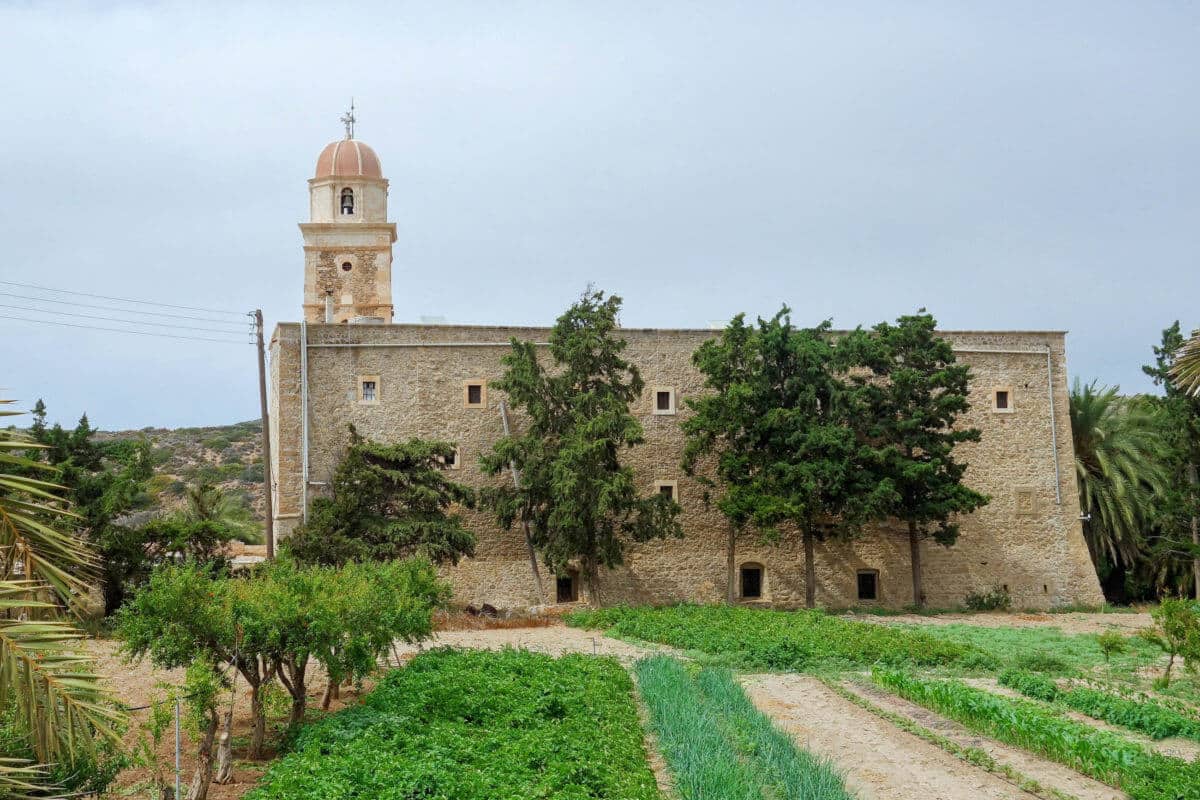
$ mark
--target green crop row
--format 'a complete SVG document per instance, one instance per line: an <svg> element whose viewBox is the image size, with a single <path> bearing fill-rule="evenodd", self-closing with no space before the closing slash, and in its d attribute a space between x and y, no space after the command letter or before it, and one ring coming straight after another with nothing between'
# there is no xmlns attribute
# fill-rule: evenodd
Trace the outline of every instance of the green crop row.
<svg viewBox="0 0 1200 800"><path fill-rule="evenodd" d="M642 660L636 667L640 691L650 712L651 725L674 778L674 785L682 800L747 800L767 797L794 800L852 800L839 776L826 762L795 746L791 738L774 727L766 716L756 710L728 670L712 668L698 669L686 667L678 660L664 656Z"/></svg>
<svg viewBox="0 0 1200 800"><path fill-rule="evenodd" d="M871 675L875 682L909 700L953 719L978 732L1042 755L1123 790L1134 800L1200 800L1200 764L1152 753L1122 737L1066 718L1050 709L1030 701L1009 699L951 680L927 680L898 670L876 669Z"/></svg>
<svg viewBox="0 0 1200 800"><path fill-rule="evenodd" d="M615 660L574 655L558 659L525 651L508 650L499 652L437 650L418 655L405 668L389 672L361 704L304 727L291 752L273 765L247 800L448 798L459 800L522 800L535 797L562 800L609 797L662 800L647 760L630 675Z"/></svg>
<svg viewBox="0 0 1200 800"><path fill-rule="evenodd" d="M817 611L773 611L722 606L681 605L668 607L619 607L580 612L567 616L568 625L606 630L613 635L667 644L675 647L716 655L731 666L753 669L805 670L828 666L862 666L871 664L937 666L988 658L974 648L909 629L846 620Z"/></svg>
<svg viewBox="0 0 1200 800"><path fill-rule="evenodd" d="M1155 739L1178 736L1200 740L1200 720L1190 718L1173 709L1151 699L1135 699L1118 696L1106 691L1089 687L1079 686L1064 690L1059 688L1055 682L1044 677L1018 670L1005 670L999 677L999 682L1028 696L1049 702L1054 702L1100 720L1144 733Z"/></svg>

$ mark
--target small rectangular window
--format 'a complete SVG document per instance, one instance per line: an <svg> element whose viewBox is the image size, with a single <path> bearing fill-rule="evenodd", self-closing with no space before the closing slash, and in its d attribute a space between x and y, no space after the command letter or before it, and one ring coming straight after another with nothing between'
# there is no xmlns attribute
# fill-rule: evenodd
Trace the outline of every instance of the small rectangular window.
<svg viewBox="0 0 1200 800"><path fill-rule="evenodd" d="M655 490L661 495L678 502L677 485L677 481L655 481Z"/></svg>
<svg viewBox="0 0 1200 800"><path fill-rule="evenodd" d="M878 570L860 570L857 574L857 596L859 601L874 601L878 599Z"/></svg>
<svg viewBox="0 0 1200 800"><path fill-rule="evenodd" d="M375 375L365 375L359 376L358 383L358 400L360 404L377 404L379 401L379 376Z"/></svg>
<svg viewBox="0 0 1200 800"><path fill-rule="evenodd" d="M1012 413L1014 409L1014 400L1011 387L995 387L992 391L992 411L999 413Z"/></svg>
<svg viewBox="0 0 1200 800"><path fill-rule="evenodd" d="M744 599L760 599L762 596L762 575L763 571L760 566L742 566L740 571L741 585L741 597Z"/></svg>
<svg viewBox="0 0 1200 800"><path fill-rule="evenodd" d="M486 384L482 381L469 381L464 384L464 404L468 407L483 407L486 403Z"/></svg>
<svg viewBox="0 0 1200 800"><path fill-rule="evenodd" d="M674 415L676 412L676 407L675 390L670 387L654 387L654 408L653 413L656 415Z"/></svg>
<svg viewBox="0 0 1200 800"><path fill-rule="evenodd" d="M459 452L457 449L442 458L442 463L449 469L456 470L460 468L460 457Z"/></svg>

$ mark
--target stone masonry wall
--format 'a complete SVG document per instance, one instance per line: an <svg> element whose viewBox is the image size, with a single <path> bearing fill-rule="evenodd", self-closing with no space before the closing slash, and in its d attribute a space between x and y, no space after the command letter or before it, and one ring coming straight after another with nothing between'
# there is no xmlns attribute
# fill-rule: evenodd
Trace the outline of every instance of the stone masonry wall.
<svg viewBox="0 0 1200 800"><path fill-rule="evenodd" d="M1045 608L1070 604L1099 604L1103 599L1082 538L1069 420L1064 335L1056 332L944 332L973 371L971 410L963 422L983 429L982 441L961 446L969 484L992 497L990 504L961 520L962 536L953 548L923 542L926 600L937 608L958 605L968 593L1007 585L1016 607ZM478 468L478 457L501 435L500 392L489 385L483 409L464 406L464 382L498 379L510 336L544 343L549 331L543 328L401 325L307 325L308 344L309 498L323 490L347 442L349 422L367 437L387 441L411 437L443 438L460 445L459 481L478 486L489 480ZM605 603L719 602L726 598L728 527L718 511L704 504L701 489L679 466L684 438L678 424L687 412L684 400L702 391L702 378L691 365L691 353L713 330L623 330L630 358L641 370L648 390L633 410L645 427L646 443L628 452L628 461L649 493L658 481L677 481L685 538L630 547L625 566L602 575L599 599ZM857 571L879 571L879 604L894 608L913 602L907 538L902 524L877 526L855 542L817 543L817 603L835 608L857 604ZM277 530L282 538L300 521L303 495L300 325L281 324L272 338L272 414ZM518 607L554 599L537 597L521 532L499 530L483 511L465 513L479 541L477 556L445 571L454 586L456 602ZM764 565L764 604L797 607L804 599L804 557L797 537L766 545L752 532L737 539L735 562ZM651 413L655 387L674 388L678 415ZM377 405L358 403L357 380L362 375L379 376ZM1011 392L1012 413L992 411L992 390L1003 387ZM1050 353L1057 450L1053 449L1046 350ZM509 410L512 424L519 429L523 421ZM549 593L554 581L542 569Z"/></svg>

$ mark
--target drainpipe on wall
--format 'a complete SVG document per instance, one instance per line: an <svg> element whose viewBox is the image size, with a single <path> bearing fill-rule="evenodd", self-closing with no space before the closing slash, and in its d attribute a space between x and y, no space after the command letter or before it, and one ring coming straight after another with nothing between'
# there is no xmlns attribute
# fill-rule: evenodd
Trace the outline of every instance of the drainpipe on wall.
<svg viewBox="0 0 1200 800"><path fill-rule="evenodd" d="M301 517L303 522L307 522L308 509L307 498L309 479L309 416L307 366L307 354L308 346L306 321L300 321L300 356L302 419L302 460Z"/></svg>

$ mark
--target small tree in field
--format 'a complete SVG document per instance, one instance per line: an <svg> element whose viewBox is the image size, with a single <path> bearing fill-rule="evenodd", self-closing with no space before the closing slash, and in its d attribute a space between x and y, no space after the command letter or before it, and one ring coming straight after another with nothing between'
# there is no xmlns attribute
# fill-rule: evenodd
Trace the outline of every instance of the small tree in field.
<svg viewBox="0 0 1200 800"><path fill-rule="evenodd" d="M473 506L475 499L472 489L448 479L445 463L456 454L452 443L414 439L395 444L381 444L362 438L351 425L349 446L333 477L331 496L313 500L307 522L285 541L283 547L300 563L334 565L367 560L387 561L418 554L436 563L457 563L460 557L474 555L475 537L462 526L461 517L448 511L452 505Z"/></svg>
<svg viewBox="0 0 1200 800"><path fill-rule="evenodd" d="M533 342L512 341L512 352L504 357L505 375L496 385L527 418L526 432L503 437L480 460L485 473L495 475L514 466L520 477L518 486L490 488L484 496L501 526L509 530L518 519L529 525L531 543L551 569L561 574L573 560L578 559L593 602L599 602L597 580L600 568L621 565L627 542L682 535L676 502L657 493L647 497L639 492L632 469L622 463L622 453L643 441L643 429L628 408L645 388L638 370L622 356L627 343L616 335L621 299L590 288L556 323L550 335L550 364L540 362Z"/></svg>
<svg viewBox="0 0 1200 800"><path fill-rule="evenodd" d="M733 319L719 337L702 344L692 358L712 393L687 402L695 414L681 426L687 435L683 468L693 474L704 458L715 461L715 475L700 478L723 491L716 504L737 530L751 524L771 539L779 537L782 525L791 524L801 533L805 554L807 607L815 606L815 540L831 530L840 535L854 535L863 522L876 516L891 492L888 484L876 482L863 466L872 458L871 447L860 442L851 423L853 415L860 410L859 389L841 377L843 369L827 322L811 329L794 328L786 307L769 320L759 319L757 327L746 325L742 314Z"/></svg>
<svg viewBox="0 0 1200 800"><path fill-rule="evenodd" d="M968 410L969 366L957 363L951 344L936 334L936 322L930 314L900 316L896 324L880 323L871 332L854 331L841 343L851 378L863 391L864 413L854 415L854 426L877 451L869 467L881 481L894 489L881 513L906 522L911 558L914 604L924 606L920 542L928 537L949 548L957 539L960 531L954 515L973 511L987 503L990 498L962 484L967 465L955 460L953 450L958 443L979 441L982 432L976 428L955 428L958 417Z"/></svg>

